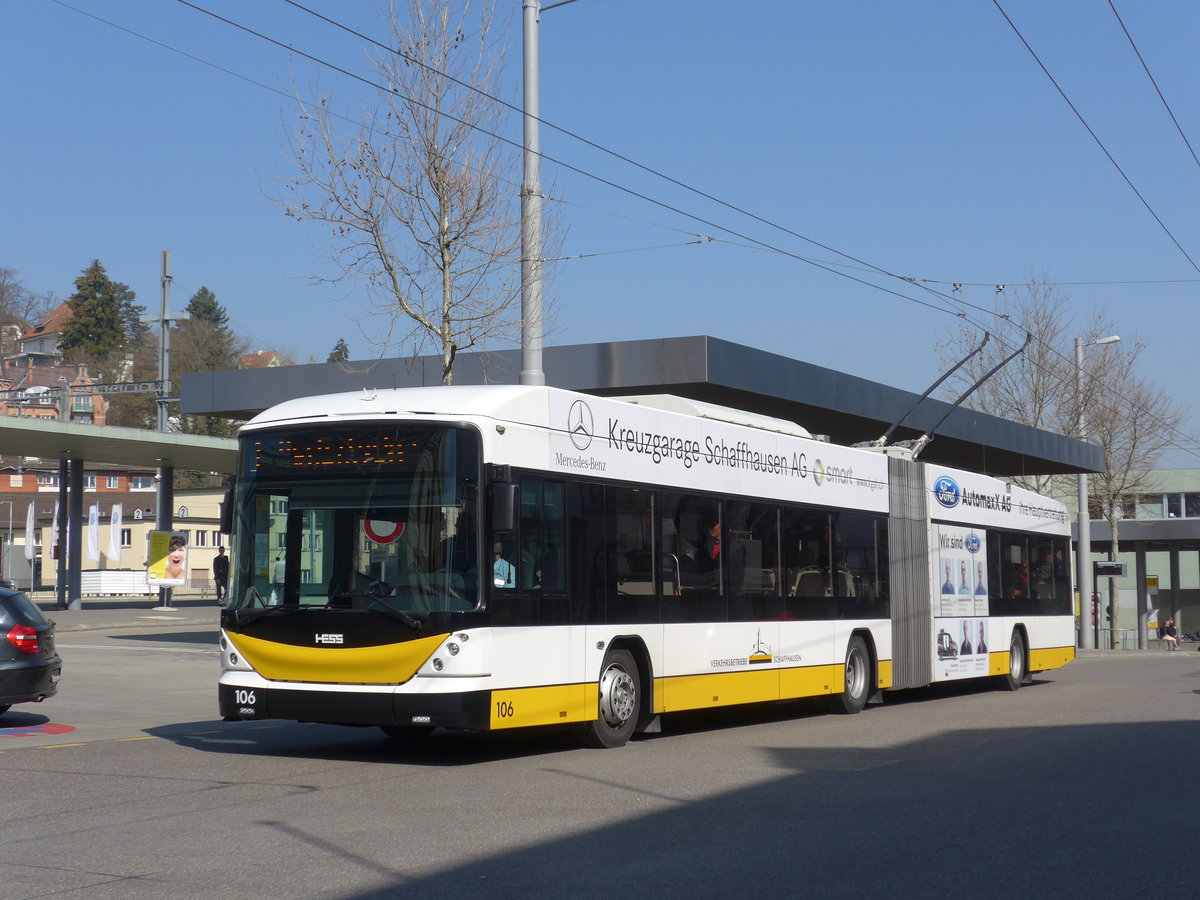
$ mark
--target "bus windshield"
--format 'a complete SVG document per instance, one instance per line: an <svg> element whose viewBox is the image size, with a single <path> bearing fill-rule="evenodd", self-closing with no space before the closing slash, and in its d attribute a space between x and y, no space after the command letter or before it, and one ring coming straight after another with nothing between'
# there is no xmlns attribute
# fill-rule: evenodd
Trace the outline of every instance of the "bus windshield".
<svg viewBox="0 0 1200 900"><path fill-rule="evenodd" d="M467 428L411 423L354 423L331 428L306 426L244 434L234 497L230 607L244 609L278 607L330 608L408 612L473 610L479 602L479 437Z"/></svg>

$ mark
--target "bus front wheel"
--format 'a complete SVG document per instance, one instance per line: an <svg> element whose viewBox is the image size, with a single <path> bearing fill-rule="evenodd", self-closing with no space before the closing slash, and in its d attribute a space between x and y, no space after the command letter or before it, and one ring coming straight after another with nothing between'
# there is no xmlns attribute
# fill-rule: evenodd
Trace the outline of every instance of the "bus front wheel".
<svg viewBox="0 0 1200 900"><path fill-rule="evenodd" d="M598 715L596 719L583 725L580 732L581 741L586 746L597 748L616 748L624 745L632 735L640 714L641 700L641 689L638 670L632 654L625 649L609 650L604 659L598 684Z"/></svg>
<svg viewBox="0 0 1200 900"><path fill-rule="evenodd" d="M846 714L856 714L864 708L869 697L871 676L871 659L865 641L860 637L855 636L850 639L847 649L844 671L844 690L830 698L833 711Z"/></svg>

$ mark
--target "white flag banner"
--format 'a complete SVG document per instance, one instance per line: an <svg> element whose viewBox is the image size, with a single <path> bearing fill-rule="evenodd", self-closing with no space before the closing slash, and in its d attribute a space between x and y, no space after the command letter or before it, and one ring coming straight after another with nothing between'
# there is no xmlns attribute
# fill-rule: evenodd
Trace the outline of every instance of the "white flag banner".
<svg viewBox="0 0 1200 900"><path fill-rule="evenodd" d="M24 555L27 560L33 560L36 554L35 513L35 502L30 502L28 507L25 532L25 542Z"/></svg>
<svg viewBox="0 0 1200 900"><path fill-rule="evenodd" d="M121 535L123 515L123 509L122 504L114 504L111 511L109 547L106 555L111 560L115 561L119 560L121 547Z"/></svg>
<svg viewBox="0 0 1200 900"><path fill-rule="evenodd" d="M96 562L100 561L99 544L98 524L99 516L99 509L98 504L93 504L89 507L88 520L87 560Z"/></svg>

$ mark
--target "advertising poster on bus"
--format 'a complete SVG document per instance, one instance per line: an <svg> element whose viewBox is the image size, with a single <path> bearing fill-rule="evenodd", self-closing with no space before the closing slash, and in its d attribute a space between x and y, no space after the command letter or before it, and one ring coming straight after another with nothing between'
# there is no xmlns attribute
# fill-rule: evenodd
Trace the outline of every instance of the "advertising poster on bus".
<svg viewBox="0 0 1200 900"><path fill-rule="evenodd" d="M984 618L965 618L939 619L936 623L938 630L934 651L934 681L983 676L989 673L988 620Z"/></svg>
<svg viewBox="0 0 1200 900"><path fill-rule="evenodd" d="M936 616L988 616L988 602L986 533L982 530L946 525L934 525L938 582L934 591Z"/></svg>
<svg viewBox="0 0 1200 900"><path fill-rule="evenodd" d="M187 561L187 544L186 535L180 532L158 531L151 531L148 536L148 568L147 575L148 583L153 586L171 587L184 586Z"/></svg>

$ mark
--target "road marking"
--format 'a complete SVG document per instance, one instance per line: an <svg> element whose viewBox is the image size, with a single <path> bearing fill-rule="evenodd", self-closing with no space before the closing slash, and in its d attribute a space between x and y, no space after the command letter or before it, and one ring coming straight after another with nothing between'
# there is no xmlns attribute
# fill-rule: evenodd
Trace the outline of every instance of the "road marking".
<svg viewBox="0 0 1200 900"><path fill-rule="evenodd" d="M153 740L159 740L160 738L153 736L143 736L139 737L136 737L120 739L116 739L120 742L140 741Z"/></svg>
<svg viewBox="0 0 1200 900"><path fill-rule="evenodd" d="M43 745L35 749L58 749L80 747L87 745L81 741L80 743L76 743L59 745Z"/></svg>

